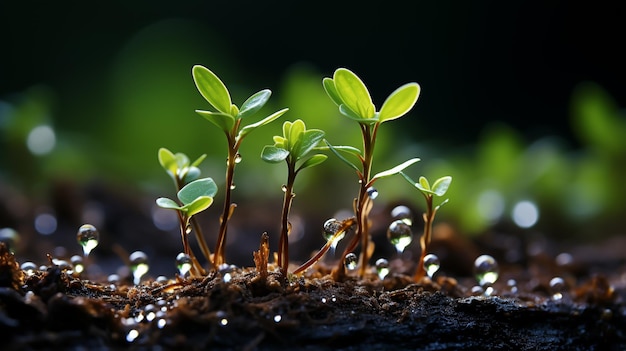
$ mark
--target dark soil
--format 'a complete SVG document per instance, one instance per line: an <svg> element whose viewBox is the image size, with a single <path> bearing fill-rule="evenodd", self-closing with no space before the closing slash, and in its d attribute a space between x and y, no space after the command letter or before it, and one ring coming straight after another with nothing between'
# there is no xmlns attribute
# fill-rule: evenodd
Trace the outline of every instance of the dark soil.
<svg viewBox="0 0 626 351"><path fill-rule="evenodd" d="M594 275L564 292L562 299L553 299L543 279L522 279L513 287L504 282L496 282L492 296L472 296L471 283L439 275L434 283L427 278L415 284L408 275L394 274L381 280L373 273L361 280L351 277L342 282L333 281L329 270L320 264L302 277L293 277L290 282L284 282L271 264L267 276L252 268L214 272L203 278L193 279L176 278L165 282L148 281L136 286L129 283L108 284L84 280L51 263L46 271L23 272L12 254L0 243L0 336L5 350L77 349L126 349L303 350L626 350L626 294L620 277Z"/></svg>

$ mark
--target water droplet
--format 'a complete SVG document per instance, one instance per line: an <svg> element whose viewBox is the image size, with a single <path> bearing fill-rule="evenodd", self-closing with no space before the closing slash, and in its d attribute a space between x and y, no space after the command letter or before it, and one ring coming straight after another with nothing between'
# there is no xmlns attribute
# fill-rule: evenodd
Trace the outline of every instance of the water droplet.
<svg viewBox="0 0 626 351"><path fill-rule="evenodd" d="M56 231L58 223L57 224L57 219L53 214L47 213L43 213L36 216L34 223L35 228L37 232L43 235L48 235L52 234Z"/></svg>
<svg viewBox="0 0 626 351"><path fill-rule="evenodd" d="M163 329L166 325L167 323L166 319L162 318L157 321L157 326L159 329Z"/></svg>
<svg viewBox="0 0 626 351"><path fill-rule="evenodd" d="M218 320L218 323L222 326L226 326L228 323L227 315L226 312L219 310L221 311L217 311L216 316Z"/></svg>
<svg viewBox="0 0 626 351"><path fill-rule="evenodd" d="M394 207L391 212L391 216L393 220L400 220L407 224L407 225L411 226L413 222L413 217L412 212L409 207L402 205Z"/></svg>
<svg viewBox="0 0 626 351"><path fill-rule="evenodd" d="M193 230L192 227L193 226L188 225L187 227L186 225L185 232L187 234L191 234L192 230Z"/></svg>
<svg viewBox="0 0 626 351"><path fill-rule="evenodd" d="M342 226L342 222L334 218L331 218L326 221L323 226L323 236L325 240L329 241L335 239L331 244L331 249L333 253L339 241L345 237L345 231L341 234L336 237L335 236Z"/></svg>
<svg viewBox="0 0 626 351"><path fill-rule="evenodd" d="M325 304L327 301L328 300L324 297L322 297L321 300L321 302Z"/></svg>
<svg viewBox="0 0 626 351"><path fill-rule="evenodd" d="M71 264L68 261L60 259L54 258L52 260L53 265L57 266L57 267L63 271L71 270L72 268Z"/></svg>
<svg viewBox="0 0 626 351"><path fill-rule="evenodd" d="M285 192L287 191L287 187L284 183L281 187L281 189L284 193Z"/></svg>
<svg viewBox="0 0 626 351"><path fill-rule="evenodd" d="M401 220L395 220L389 225L387 233L387 237L390 243L396 247L398 253L402 253L406 247L411 243L413 235L411 227Z"/></svg>
<svg viewBox="0 0 626 351"><path fill-rule="evenodd" d="M129 256L130 266L133 276L134 280L134 284L139 284L142 277L149 271L148 259L147 255L141 251L135 251Z"/></svg>
<svg viewBox="0 0 626 351"><path fill-rule="evenodd" d="M181 277L185 277L192 267L192 262L191 257L187 254L181 252L177 255L176 260L176 265L178 270Z"/></svg>
<svg viewBox="0 0 626 351"><path fill-rule="evenodd" d="M424 263L423 261L424 268L428 276L428 277L432 279L435 273L439 270L440 266L440 262L439 257L433 254L427 254L424 258Z"/></svg>
<svg viewBox="0 0 626 351"><path fill-rule="evenodd" d="M348 253L345 258L344 263L346 268L351 271L356 269L358 265L358 258L356 254L352 253Z"/></svg>
<svg viewBox="0 0 626 351"><path fill-rule="evenodd" d="M83 224L79 229L77 235L77 240L79 244L83 247L84 255L88 256L93 249L98 245L99 236L99 232L93 225L89 224Z"/></svg>
<svg viewBox="0 0 626 351"><path fill-rule="evenodd" d="M234 190L236 187L237 186L233 183L231 183L230 188L232 190Z"/></svg>
<svg viewBox="0 0 626 351"><path fill-rule="evenodd" d="M139 336L139 332L135 329L131 329L126 336L126 339L128 343L132 342Z"/></svg>
<svg viewBox="0 0 626 351"><path fill-rule="evenodd" d="M242 157L240 153L238 153L235 155L234 162L237 164L241 162L242 161Z"/></svg>
<svg viewBox="0 0 626 351"><path fill-rule="evenodd" d="M373 187L369 187L366 191L369 198L373 200L377 198L379 194L377 189Z"/></svg>
<svg viewBox="0 0 626 351"><path fill-rule="evenodd" d="M278 314L273 317L274 322L278 323L282 320L282 316Z"/></svg>
<svg viewBox="0 0 626 351"><path fill-rule="evenodd" d="M11 228L3 228L1 229L0 230L0 242L3 242L11 252L15 252L16 245L19 240L19 235L17 231Z"/></svg>
<svg viewBox="0 0 626 351"><path fill-rule="evenodd" d="M375 264L377 273L379 277L381 280L385 278L389 273L390 272L388 259L383 258L381 258L377 260Z"/></svg>
<svg viewBox="0 0 626 351"><path fill-rule="evenodd" d="M551 293L552 293L552 299L555 300L560 300L563 298L563 294L566 290L566 284L563 278L559 277L555 277L550 280L549 284Z"/></svg>
<svg viewBox="0 0 626 351"><path fill-rule="evenodd" d="M22 263L20 267L28 276L30 276L34 274L38 267L34 262L30 261L25 261L27 262Z"/></svg>
<svg viewBox="0 0 626 351"><path fill-rule="evenodd" d="M522 228L529 228L536 224L539 218L539 209L536 204L530 201L521 201L514 205L511 216L513 220L516 225Z"/></svg>
<svg viewBox="0 0 626 351"><path fill-rule="evenodd" d="M470 291L471 291L471 295L476 296L483 295L484 291L484 290L481 286L475 285L477 286L473 286Z"/></svg>
<svg viewBox="0 0 626 351"><path fill-rule="evenodd" d="M498 279L499 273L499 269L497 261L493 257L489 255L481 255L475 260L474 265L474 273L477 280L480 285L484 287L492 285Z"/></svg>
<svg viewBox="0 0 626 351"><path fill-rule="evenodd" d="M107 282L113 284L114 284L118 283L120 280L120 276L117 274L110 274L107 278Z"/></svg>
<svg viewBox="0 0 626 351"><path fill-rule="evenodd" d="M76 274L81 274L84 270L85 269L83 257L79 255L73 255L70 259L70 261L74 268L74 272L78 273Z"/></svg>

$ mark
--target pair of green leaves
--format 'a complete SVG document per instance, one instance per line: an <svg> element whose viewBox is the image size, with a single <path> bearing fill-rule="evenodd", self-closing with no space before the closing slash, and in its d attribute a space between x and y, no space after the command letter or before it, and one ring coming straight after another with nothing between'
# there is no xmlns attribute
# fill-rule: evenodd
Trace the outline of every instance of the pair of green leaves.
<svg viewBox="0 0 626 351"><path fill-rule="evenodd" d="M334 103L339 106L339 111L346 116L361 123L368 123L366 124L379 123L396 119L406 114L415 104L419 96L420 90L420 86L416 83L408 83L400 87L390 94L381 107L380 111L377 111L370 94L367 88L360 78L350 70L343 68L339 68L334 73L333 78L323 78L323 85L326 92Z"/></svg>
<svg viewBox="0 0 626 351"><path fill-rule="evenodd" d="M165 197L158 198L156 201L157 205L162 208L176 210L180 211L188 221L192 216L208 208L213 202L213 198L217 192L217 186L211 178L200 178L202 179L197 179L187 184L177 193L177 197L183 205L180 205L173 200Z"/></svg>
<svg viewBox="0 0 626 351"><path fill-rule="evenodd" d="M165 148L160 148L158 152L158 160L162 167L174 181L177 184L186 184L199 178L200 174L199 164L206 158L206 154L202 155L193 162L183 153L173 153L169 150Z"/></svg>
<svg viewBox="0 0 626 351"><path fill-rule="evenodd" d="M204 66L196 65L192 69L192 75L196 86L201 95L218 111L195 110L198 114L212 123L230 135L237 124L236 121L254 114L260 110L267 102L271 95L271 91L267 89L262 90L252 95L239 107L232 103L230 93L222 81L214 73ZM270 115L255 123L243 127L236 136L237 140L240 140L253 130L263 125L270 123L289 110L285 108Z"/></svg>
<svg viewBox="0 0 626 351"><path fill-rule="evenodd" d="M431 186L428 180L424 176L420 176L418 182L416 182L403 172L399 172L406 180L420 191L424 196L429 197L436 196L441 197L445 195L449 188L451 184L452 178L451 176L445 176L438 179ZM446 203L449 200L445 199L437 208Z"/></svg>
<svg viewBox="0 0 626 351"><path fill-rule="evenodd" d="M311 129L307 130L305 123L299 119L293 122L287 121L283 123L283 136L274 136L273 139L275 143L273 146L269 145L265 146L262 152L261 156L263 160L271 163L277 163L286 160L294 164L300 160L304 160L295 172L297 172L302 169L314 166L323 162L328 158L323 154L316 154L308 156L311 151L315 150L318 144L323 138L325 134L324 131L317 129Z"/></svg>

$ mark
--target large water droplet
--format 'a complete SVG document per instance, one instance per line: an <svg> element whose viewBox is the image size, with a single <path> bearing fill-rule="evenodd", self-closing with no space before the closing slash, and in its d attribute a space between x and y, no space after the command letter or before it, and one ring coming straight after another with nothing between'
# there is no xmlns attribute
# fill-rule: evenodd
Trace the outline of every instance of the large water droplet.
<svg viewBox="0 0 626 351"><path fill-rule="evenodd" d="M478 282L481 286L486 287L490 286L495 283L498 278L499 274L499 269L497 261L493 257L489 255L481 255L475 260L474 265L474 273L476 278Z"/></svg>
<svg viewBox="0 0 626 351"><path fill-rule="evenodd" d="M411 226L413 222L413 217L412 212L409 207L403 205L399 205L399 206L394 207L391 212L391 216L393 220L400 220L404 222L408 225Z"/></svg>
<svg viewBox="0 0 626 351"><path fill-rule="evenodd" d="M552 299L555 300L560 300L563 298L563 294L566 290L566 284L564 279L560 277L555 277L550 280L549 284L550 288L550 292L552 293Z"/></svg>
<svg viewBox="0 0 626 351"><path fill-rule="evenodd" d="M424 258L424 263L423 261L424 268L428 276L428 277L432 279L435 273L439 270L440 266L440 262L439 257L433 254L427 254Z"/></svg>
<svg viewBox="0 0 626 351"><path fill-rule="evenodd" d="M388 259L383 258L381 258L377 260L375 264L377 273L379 277L381 280L385 278L389 273L390 272Z"/></svg>
<svg viewBox="0 0 626 351"><path fill-rule="evenodd" d="M178 270L181 277L185 277L192 267L192 261L191 257L187 254L181 252L177 255L176 260L176 265Z"/></svg>
<svg viewBox="0 0 626 351"><path fill-rule="evenodd" d="M238 153L235 155L234 162L237 164L241 162L242 161L242 157L240 153Z"/></svg>
<svg viewBox="0 0 626 351"><path fill-rule="evenodd" d="M411 227L401 220L395 220L389 225L387 232L387 237L390 243L396 247L398 253L402 253L406 247L411 243L413 235Z"/></svg>
<svg viewBox="0 0 626 351"><path fill-rule="evenodd" d="M81 274L84 270L85 269L83 256L78 255L73 255L70 259L70 261L74 268L74 272L78 274Z"/></svg>
<svg viewBox="0 0 626 351"><path fill-rule="evenodd" d="M331 246L331 250L333 253L339 241L345 237L345 231L337 236L335 236L342 227L342 222L334 218L331 218L326 221L323 226L323 236L326 241L333 240L330 244Z"/></svg>
<svg viewBox="0 0 626 351"><path fill-rule="evenodd" d="M358 265L358 258L356 254L352 253L348 253L345 258L344 262L345 268L351 271L352 271L356 269Z"/></svg>
<svg viewBox="0 0 626 351"><path fill-rule="evenodd" d="M366 191L369 198L373 200L377 198L379 194L377 189L373 187L369 187Z"/></svg>
<svg viewBox="0 0 626 351"><path fill-rule="evenodd" d="M129 257L131 271L133 275L134 280L134 284L139 284L142 277L149 271L148 259L147 255L141 251L134 251Z"/></svg>
<svg viewBox="0 0 626 351"><path fill-rule="evenodd" d="M93 249L98 245L99 237L99 233L97 229L93 225L89 224L83 224L79 229L77 233L77 240L79 244L83 247L84 255L88 256Z"/></svg>

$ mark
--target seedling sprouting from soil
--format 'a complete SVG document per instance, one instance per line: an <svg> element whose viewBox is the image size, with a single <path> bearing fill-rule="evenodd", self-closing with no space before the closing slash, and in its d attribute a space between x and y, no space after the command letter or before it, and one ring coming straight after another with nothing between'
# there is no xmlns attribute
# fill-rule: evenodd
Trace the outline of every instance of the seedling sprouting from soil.
<svg viewBox="0 0 626 351"><path fill-rule="evenodd" d="M216 268L225 263L225 250L228 222L236 206L231 200L231 191L234 187L234 175L235 165L241 161L239 150L241 143L246 136L255 129L271 122L278 118L288 110L287 108L275 112L255 123L241 127L242 119L253 115L261 109L270 98L271 91L267 89L262 90L252 95L239 107L231 102L231 96L225 85L212 71L201 65L195 65L192 70L192 75L196 86L200 93L216 111L195 110L198 114L221 129L225 133L228 144L228 149L224 204L214 255L213 263Z"/></svg>
<svg viewBox="0 0 626 351"><path fill-rule="evenodd" d="M291 229L291 225L289 221L289 213L293 199L296 195L293 190L296 177L301 170L320 164L328 158L323 154L310 154L324 137L324 133L322 130L312 129L307 130L305 124L302 120L297 120L293 122L288 121L283 124L283 136L273 136L274 145L265 146L262 152L261 156L263 160L271 163L276 163L286 161L287 165L287 183L282 188L284 195L284 199L281 218L281 224L278 254L278 264L283 275L287 277L289 260L288 251L288 236Z"/></svg>
<svg viewBox="0 0 626 351"><path fill-rule="evenodd" d="M177 210L184 253L190 256L193 262L193 267L191 271L193 275L203 274L204 271L192 251L187 236L192 230L192 225L202 251L207 258L211 263L211 257L199 227L193 218L194 215L207 209L213 203L213 198L217 191L217 187L214 181L210 178L195 179L201 174L197 166L203 159L204 155L194 162L190 164L187 156L181 153L173 154L167 149L163 148L159 150L159 161L163 167L174 180L178 190L177 194L178 202L168 198L162 197L156 200L157 205L163 208Z"/></svg>
<svg viewBox="0 0 626 351"><path fill-rule="evenodd" d="M417 101L421 89L417 83L409 83L400 87L390 94L378 112L372 101L369 91L359 77L349 70L344 68L339 68L334 73L333 78L324 78L323 85L329 97L339 108L341 114L357 122L362 134L363 150L348 146L333 146L327 143L331 151L356 172L359 182L359 190L358 195L354 202L354 209L356 221L356 231L353 239L343 253L335 275L340 277L346 273L343 263L347 254L353 251L360 242L361 246L360 277L365 274L371 252L369 233L369 221L368 216L372 206L372 201L378 194L373 185L376 180L396 174L412 164L418 162L418 158L411 159L386 171L371 175L375 143L378 129L382 123L396 119L408 113ZM356 157L359 162L354 162L345 157L340 153L346 153Z"/></svg>
<svg viewBox="0 0 626 351"><path fill-rule="evenodd" d="M435 196L440 197L444 196L448 189L452 181L452 177L446 176L437 179L431 186L428 180L422 176L419 178L419 182L414 181L408 176L401 171L401 175L410 183L419 190L424 197L426 202L426 211L423 215L424 223L424 232L420 239L421 253L414 278L417 281L421 280L427 273L424 263L427 254L427 250L431 240L432 234L432 229L435 216L440 207L448 201L448 199L443 200L439 205L434 206L433 201Z"/></svg>

